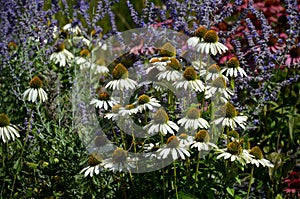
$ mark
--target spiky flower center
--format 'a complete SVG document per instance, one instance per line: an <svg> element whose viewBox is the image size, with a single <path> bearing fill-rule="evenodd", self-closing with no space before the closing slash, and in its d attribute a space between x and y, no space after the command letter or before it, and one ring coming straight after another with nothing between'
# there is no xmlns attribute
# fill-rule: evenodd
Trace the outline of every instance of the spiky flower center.
<svg viewBox="0 0 300 199"><path fill-rule="evenodd" d="M17 49L18 46L17 45L15 42L9 42L8 44L8 48L13 50Z"/></svg>
<svg viewBox="0 0 300 199"><path fill-rule="evenodd" d="M239 133L237 131L233 130L232 130L228 132L228 136L231 137L238 139L239 137Z"/></svg>
<svg viewBox="0 0 300 199"><path fill-rule="evenodd" d="M107 65L105 63L105 60L101 58L99 59L97 59L95 63L99 65L103 66Z"/></svg>
<svg viewBox="0 0 300 199"><path fill-rule="evenodd" d="M187 118L190 119L196 119L200 118L201 114L200 110L196 108L194 108L194 107L190 109L187 113Z"/></svg>
<svg viewBox="0 0 300 199"><path fill-rule="evenodd" d="M227 147L227 151L233 155L239 155L242 151L242 147L239 142L233 141L234 142L230 142Z"/></svg>
<svg viewBox="0 0 300 199"><path fill-rule="evenodd" d="M41 79L37 76L35 76L30 80L29 84L31 88L36 88L37 89L42 87L42 83L43 83Z"/></svg>
<svg viewBox="0 0 300 199"><path fill-rule="evenodd" d="M299 58L300 56L300 47L298 46L299 47L294 47L291 49L290 50L290 56L293 58Z"/></svg>
<svg viewBox="0 0 300 199"><path fill-rule="evenodd" d="M245 138L240 141L241 146L245 149L248 149L248 151L251 147L250 140L249 142L248 138Z"/></svg>
<svg viewBox="0 0 300 199"><path fill-rule="evenodd" d="M112 107L112 113L118 113L120 109L122 106L119 104L115 105Z"/></svg>
<svg viewBox="0 0 300 199"><path fill-rule="evenodd" d="M182 139L187 139L188 137L189 136L185 133L182 133L178 136Z"/></svg>
<svg viewBox="0 0 300 199"><path fill-rule="evenodd" d="M169 63L166 65L173 69L178 71L181 70L181 66L179 62L176 58L171 58Z"/></svg>
<svg viewBox="0 0 300 199"><path fill-rule="evenodd" d="M220 68L217 64L213 64L208 68L208 72L211 73L212 73L216 74L220 72Z"/></svg>
<svg viewBox="0 0 300 199"><path fill-rule="evenodd" d="M232 59L231 57L227 63L227 66L230 68L238 68L240 66L239 61L236 57L232 57Z"/></svg>
<svg viewBox="0 0 300 199"><path fill-rule="evenodd" d="M112 72L113 78L117 80L121 79L121 78L125 79L128 78L128 71L126 67L121 63L120 63L116 65Z"/></svg>
<svg viewBox="0 0 300 199"><path fill-rule="evenodd" d="M65 48L65 47L64 43L63 43L56 45L56 52L60 52L64 50Z"/></svg>
<svg viewBox="0 0 300 199"><path fill-rule="evenodd" d="M223 104L222 111L226 118L232 118L236 117L237 113L237 112L235 108L231 103L227 102L224 106Z"/></svg>
<svg viewBox="0 0 300 199"><path fill-rule="evenodd" d="M204 41L207 43L214 43L218 42L218 36L216 32L217 31L212 30L208 30L205 34L204 37Z"/></svg>
<svg viewBox="0 0 300 199"><path fill-rule="evenodd" d="M223 89L226 88L226 82L224 77L218 76L220 77L218 77L212 82L212 86L214 87Z"/></svg>
<svg viewBox="0 0 300 199"><path fill-rule="evenodd" d="M169 120L168 114L162 109L159 109L155 114L153 119L154 121L154 123L159 124L163 124Z"/></svg>
<svg viewBox="0 0 300 199"><path fill-rule="evenodd" d="M150 59L150 63L163 62L169 61L170 59L170 57L155 57Z"/></svg>
<svg viewBox="0 0 300 199"><path fill-rule="evenodd" d="M163 45L160 51L160 54L163 56L172 57L176 55L176 49L171 43L167 42L167 43Z"/></svg>
<svg viewBox="0 0 300 199"><path fill-rule="evenodd" d="M207 31L207 29L203 26L201 26L197 28L195 32L195 36L200 37L198 38L203 38Z"/></svg>
<svg viewBox="0 0 300 199"><path fill-rule="evenodd" d="M101 156L97 153L93 153L89 155L88 160L88 164L91 166L95 166L99 164L99 162L100 164L102 159Z"/></svg>
<svg viewBox="0 0 300 199"><path fill-rule="evenodd" d="M268 40L268 44L267 42L268 46L273 46L277 43L278 39L276 37L272 36L270 36Z"/></svg>
<svg viewBox="0 0 300 199"><path fill-rule="evenodd" d="M96 147L100 147L105 146L108 142L107 138L105 137L107 136L101 135L100 136L96 136L95 140L94 141Z"/></svg>
<svg viewBox="0 0 300 199"><path fill-rule="evenodd" d="M261 159L263 158L263 154L261 150L258 146L256 146L252 148L250 152L250 154L254 156L255 158L260 160Z"/></svg>
<svg viewBox="0 0 300 199"><path fill-rule="evenodd" d="M168 142L166 142L169 148L177 148L178 147L180 143L178 139L175 135L171 136L170 136L167 141Z"/></svg>
<svg viewBox="0 0 300 199"><path fill-rule="evenodd" d="M197 76L197 74L194 68L192 67L187 67L184 72L183 74L184 78L188 81L191 81L196 80Z"/></svg>
<svg viewBox="0 0 300 199"><path fill-rule="evenodd" d="M133 104L129 104L125 106L125 109L130 110L134 108L134 105Z"/></svg>
<svg viewBox="0 0 300 199"><path fill-rule="evenodd" d="M1 113L0 116L0 127L5 127L9 125L10 123L10 121L7 115L3 113Z"/></svg>
<svg viewBox="0 0 300 199"><path fill-rule="evenodd" d="M209 139L209 135L207 131L205 130L201 130L199 131L195 134L195 138L194 136L195 141L200 142L208 141Z"/></svg>
<svg viewBox="0 0 300 199"><path fill-rule="evenodd" d="M144 94L138 97L138 103L141 105L145 104L149 102L150 102L150 97L148 95Z"/></svg>
<svg viewBox="0 0 300 199"><path fill-rule="evenodd" d="M90 51L88 49L84 49L82 50L81 50L79 54L80 54L81 57L88 57L90 55Z"/></svg>
<svg viewBox="0 0 300 199"><path fill-rule="evenodd" d="M117 148L113 153L112 158L113 162L117 163L121 163L126 161L127 156L127 152L121 148Z"/></svg>
<svg viewBox="0 0 300 199"><path fill-rule="evenodd" d="M105 92L101 92L98 97L99 101L100 100L106 101L109 100L110 96L109 93Z"/></svg>

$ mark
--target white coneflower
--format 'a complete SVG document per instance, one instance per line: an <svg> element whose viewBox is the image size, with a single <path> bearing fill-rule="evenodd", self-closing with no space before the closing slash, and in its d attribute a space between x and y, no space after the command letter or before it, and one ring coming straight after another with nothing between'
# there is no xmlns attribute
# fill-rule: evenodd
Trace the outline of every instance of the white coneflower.
<svg viewBox="0 0 300 199"><path fill-rule="evenodd" d="M65 45L63 43L57 46L56 47L56 51L50 55L50 59L52 62L53 60L55 64L58 64L59 62L59 66L63 67L66 66L67 63L74 59L74 55L72 53L65 49Z"/></svg>
<svg viewBox="0 0 300 199"><path fill-rule="evenodd" d="M218 37L217 33L213 30L210 30L206 32L203 39L204 39L204 41L198 44L198 50L203 53L215 55L218 53L221 54L227 51L228 49L225 45L219 42L218 41Z"/></svg>
<svg viewBox="0 0 300 199"><path fill-rule="evenodd" d="M188 128L195 129L202 128L207 129L209 126L209 124L205 119L201 118L201 114L200 110L194 107L191 107L187 112L187 113L185 117L180 119L177 123L184 127L186 129L190 129Z"/></svg>
<svg viewBox="0 0 300 199"><path fill-rule="evenodd" d="M243 68L240 67L240 65L239 60L235 57L233 57L229 59L226 65L227 67L221 70L221 74L222 73L226 72L226 76L233 77L237 77L239 75L242 77L247 75Z"/></svg>
<svg viewBox="0 0 300 199"><path fill-rule="evenodd" d="M180 133L178 137L179 141L181 145L188 149L192 143L193 141L193 137L185 133Z"/></svg>
<svg viewBox="0 0 300 199"><path fill-rule="evenodd" d="M119 111L119 114L122 116L128 116L138 113L138 109L136 108L134 104L129 104L124 107L121 107Z"/></svg>
<svg viewBox="0 0 300 199"><path fill-rule="evenodd" d="M197 79L197 74L194 68L192 67L187 67L184 72L180 80L176 81L173 85L174 85L176 89L182 88L182 86L185 90L192 89L192 90L201 92L204 91L205 87L203 83L200 79Z"/></svg>
<svg viewBox="0 0 300 199"><path fill-rule="evenodd" d="M88 49L84 49L80 51L80 57L75 57L75 63L79 65L80 66L80 70L89 70L95 74L106 74L110 71L109 70L105 65L104 60L102 60L100 59L95 62L94 63L90 57L90 52Z"/></svg>
<svg viewBox="0 0 300 199"><path fill-rule="evenodd" d="M222 98L223 96L228 100L234 93L228 87L227 89L226 82L226 78L220 75L212 81L212 83L206 86L205 98L207 98L207 99L218 94L220 94Z"/></svg>
<svg viewBox="0 0 300 199"><path fill-rule="evenodd" d="M187 41L188 46L193 47L197 49L200 42L203 41L203 38L207 31L207 29L203 26L201 26L197 28L195 32L193 37L189 38Z"/></svg>
<svg viewBox="0 0 300 199"><path fill-rule="evenodd" d="M137 87L137 82L127 77L129 76L127 68L121 63L120 63L116 65L112 72L112 75L114 80L110 81L106 86L106 88L111 88L114 90L135 89L136 85Z"/></svg>
<svg viewBox="0 0 300 199"><path fill-rule="evenodd" d="M103 160L103 163L104 167L114 172L119 171L130 171L134 168L136 168L135 164L136 159L131 159L133 158L128 157L127 151L121 148L117 148L113 153L111 158Z"/></svg>
<svg viewBox="0 0 300 199"><path fill-rule="evenodd" d="M261 150L258 146L253 147L250 151L250 154L254 156L254 157L250 159L250 163L253 164L255 164L258 168L260 164L261 165L264 167L269 167L273 168L275 166L268 160L263 158L263 154Z"/></svg>
<svg viewBox="0 0 300 199"><path fill-rule="evenodd" d="M238 124L241 128L245 129L246 124L247 116L239 116L238 113L235 108L231 103L227 102L226 104L221 107L221 111L222 115L221 117L214 120L213 123L217 124L222 124L222 126L227 126L233 128L231 129L235 129L237 126Z"/></svg>
<svg viewBox="0 0 300 199"><path fill-rule="evenodd" d="M93 177L94 174L98 175L102 169L101 160L102 162L102 157L97 153L93 153L89 155L88 162L89 166L86 167L81 170L80 173L84 173L84 177L91 176L89 177Z"/></svg>
<svg viewBox="0 0 300 199"><path fill-rule="evenodd" d="M117 104L113 106L111 112L106 114L105 114L104 118L111 119L115 121L119 118L120 115L119 114L120 108L123 107L119 104Z"/></svg>
<svg viewBox="0 0 300 199"><path fill-rule="evenodd" d="M139 105L136 107L139 112L142 112L144 110L153 110L155 108L159 108L161 106L158 100L145 94L144 94L140 96L139 95L137 102L134 103Z"/></svg>
<svg viewBox="0 0 300 199"><path fill-rule="evenodd" d="M149 62L151 65L152 66L146 69L146 73L148 74L151 70L156 69L159 71L164 71L166 68L167 64L171 62L170 59L170 57L153 57L155 58L151 58Z"/></svg>
<svg viewBox="0 0 300 199"><path fill-rule="evenodd" d="M41 102L45 102L48 99L47 94L43 89L42 86L42 81L38 76L34 76L29 83L30 87L23 93L23 98L29 100L27 101L35 102L37 99L38 97Z"/></svg>
<svg viewBox="0 0 300 199"><path fill-rule="evenodd" d="M175 131L175 132L179 130L179 128L174 122L170 121L169 122L169 118L167 114L163 109L159 109L155 114L153 119L149 124L144 127L144 129L148 129L148 133L152 135L153 135L156 133L160 132L164 135L166 135L168 133L174 135L174 129Z"/></svg>
<svg viewBox="0 0 300 199"><path fill-rule="evenodd" d="M95 104L96 108L100 108L99 109L103 108L104 110L108 110L109 108L114 106L114 105L118 104L118 102L112 98L110 97L109 93L105 92L101 92L98 96L98 99L92 99L90 103L91 104Z"/></svg>
<svg viewBox="0 0 300 199"><path fill-rule="evenodd" d="M204 69L200 70L200 76L204 76L206 80L206 81L211 80L213 81L214 80L218 77L220 76L220 68L217 64L213 64L211 65L206 69Z"/></svg>
<svg viewBox="0 0 300 199"><path fill-rule="evenodd" d="M20 137L16 126L10 123L10 120L6 114L2 113L0 115L0 138L4 143L10 140L15 140L15 137Z"/></svg>
<svg viewBox="0 0 300 199"><path fill-rule="evenodd" d="M67 24L62 27L63 30L66 31L67 31L75 35L79 35L81 34L81 30L78 24L78 21L74 21L72 22Z"/></svg>
<svg viewBox="0 0 300 199"><path fill-rule="evenodd" d="M159 80L163 80L172 81L172 82L177 80L180 79L181 75L180 69L181 71L181 66L178 60L174 57L172 57L171 59L170 57L169 63L168 61L164 71L162 71L157 75L158 79Z"/></svg>
<svg viewBox="0 0 300 199"><path fill-rule="evenodd" d="M185 156L190 157L190 153L187 150L185 146L181 145L179 139L174 135L170 137L169 137L167 141L166 146L164 146L161 148L157 150L157 152L161 158L165 159L170 155L171 155L173 160L175 160L179 158L180 157L183 159L185 159Z"/></svg>
<svg viewBox="0 0 300 199"><path fill-rule="evenodd" d="M199 152L200 151L205 150L203 151L208 151L211 147L218 148L214 143L209 142L210 138L208 132L205 130L201 130L199 131L195 134L195 135L193 143L191 144L191 148L197 148Z"/></svg>
<svg viewBox="0 0 300 199"><path fill-rule="evenodd" d="M253 156L246 150L242 148L242 146L240 142L233 141L228 144L226 149L216 149L216 153L220 153L217 157L217 159L224 158L225 160L229 159L227 160L233 161L231 162L237 161L243 165L245 165L248 163L249 163Z"/></svg>

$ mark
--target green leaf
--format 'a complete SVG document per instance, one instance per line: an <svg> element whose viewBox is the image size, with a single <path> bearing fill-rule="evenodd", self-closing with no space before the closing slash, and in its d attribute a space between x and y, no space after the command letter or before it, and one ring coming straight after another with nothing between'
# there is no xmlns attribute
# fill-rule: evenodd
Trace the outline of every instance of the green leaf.
<svg viewBox="0 0 300 199"><path fill-rule="evenodd" d="M289 130L290 139L293 143L294 128L295 121L293 116L289 115L288 118L289 118L288 122L288 126Z"/></svg>
<svg viewBox="0 0 300 199"><path fill-rule="evenodd" d="M227 187L226 189L229 194L234 197L234 188L231 188Z"/></svg>

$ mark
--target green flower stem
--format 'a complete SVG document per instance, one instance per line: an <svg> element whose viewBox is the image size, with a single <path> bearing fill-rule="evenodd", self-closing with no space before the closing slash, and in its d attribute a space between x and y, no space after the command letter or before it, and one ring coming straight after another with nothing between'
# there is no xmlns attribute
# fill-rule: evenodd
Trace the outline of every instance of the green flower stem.
<svg viewBox="0 0 300 199"><path fill-rule="evenodd" d="M14 189L17 175L18 175L19 171L23 170L22 169L23 163L22 159L23 161L23 155L25 148L27 142L25 141L22 147L20 156L18 160L17 161L19 162L17 166L17 170L15 174L14 175L13 182L11 190L10 199L13 198ZM32 118L33 109L30 110L30 114L29 116L27 129L25 139L27 139L29 134L30 129L30 125Z"/></svg>
<svg viewBox="0 0 300 199"><path fill-rule="evenodd" d="M195 185L193 189L193 195L195 195L195 191L198 179L198 173L199 169L200 159L201 151L199 151L198 154L196 166L195 179Z"/></svg>
<svg viewBox="0 0 300 199"><path fill-rule="evenodd" d="M253 176L254 167L252 166L250 175L250 179L248 187L248 190L246 198L247 199L249 198L250 191L252 182Z"/></svg>
<svg viewBox="0 0 300 199"><path fill-rule="evenodd" d="M174 172L174 185L176 197L176 199L178 199L178 193L177 188L176 177L177 179L176 172L176 164L174 160L173 164Z"/></svg>
<svg viewBox="0 0 300 199"><path fill-rule="evenodd" d="M164 163L162 160L162 170L163 184L163 198L166 199L166 185L165 182L166 184L165 178L165 174ZM163 144L164 143L163 136L161 133L161 144Z"/></svg>

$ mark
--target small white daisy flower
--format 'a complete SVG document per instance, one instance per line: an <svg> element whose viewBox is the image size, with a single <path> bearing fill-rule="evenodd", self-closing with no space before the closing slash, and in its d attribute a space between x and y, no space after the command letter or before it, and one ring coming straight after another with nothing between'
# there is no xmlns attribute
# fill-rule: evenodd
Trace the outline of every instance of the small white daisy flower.
<svg viewBox="0 0 300 199"><path fill-rule="evenodd" d="M190 157L190 153L188 151L185 147L185 146L180 145L179 139L174 135L170 137L169 137L167 141L167 145L157 150L157 151L162 159L164 159L168 158L169 155L171 155L173 160L175 160L179 158L180 157L181 159L185 159L186 155L188 157Z"/></svg>
<svg viewBox="0 0 300 199"><path fill-rule="evenodd" d="M42 86L42 81L38 76L34 76L29 83L30 87L23 93L23 98L29 100L27 101L35 102L37 99L38 97L41 102L45 102L48 99L47 94L43 89Z"/></svg>
<svg viewBox="0 0 300 199"><path fill-rule="evenodd" d="M53 60L55 64L58 64L59 62L59 66L63 67L66 66L67 63L74 59L74 55L72 53L65 49L65 47L63 43L58 46L57 45L57 49L56 52L55 52L50 55L50 59L52 62Z"/></svg>
<svg viewBox="0 0 300 199"><path fill-rule="evenodd" d="M84 177L91 176L89 177L93 177L94 174L98 175L102 169L101 162L102 158L101 157L98 153L93 153L89 155L88 162L89 166L88 166L84 168L80 171L80 175L82 173L84 173Z"/></svg>
<svg viewBox="0 0 300 199"><path fill-rule="evenodd" d="M163 109L159 109L155 114L153 119L148 125L144 126L144 129L148 129L148 133L151 135L155 135L154 134L159 132L165 135L168 133L172 134L173 136L179 129L179 128L174 122L170 121L169 122L169 118L167 114ZM175 129L175 133L174 131Z"/></svg>
<svg viewBox="0 0 300 199"><path fill-rule="evenodd" d="M92 99L90 103L91 104L95 104L95 107L100 109L103 108L105 110L107 110L117 104L118 104L118 102L112 98L110 96L107 92L102 92L98 95L98 99Z"/></svg>
<svg viewBox="0 0 300 199"><path fill-rule="evenodd" d="M239 74L242 78L243 76L247 77L247 75L243 68L240 67L240 65L239 61L236 57L232 57L232 59L231 57L227 63L227 67L221 70L221 74L222 73L226 72L226 76L229 77L237 77Z"/></svg>
<svg viewBox="0 0 300 199"><path fill-rule="evenodd" d="M212 83L206 86L205 98L207 99L213 97L211 96L215 96L217 94L221 94L222 98L223 96L227 99L228 99L234 94L231 90L227 88L226 83L226 78L220 75L212 81Z"/></svg>
<svg viewBox="0 0 300 199"><path fill-rule="evenodd" d="M191 148L197 148L198 151L208 151L211 147L215 148L219 148L213 143L209 142L210 137L209 136L208 132L205 130L199 130L195 135L194 140L191 145Z"/></svg>
<svg viewBox="0 0 300 199"><path fill-rule="evenodd" d="M158 100L154 98L147 96L149 95L144 94L140 96L139 95L137 102L133 103L139 105L136 107L139 112L142 112L144 110L153 110L155 108L159 108L161 106Z"/></svg>
<svg viewBox="0 0 300 199"><path fill-rule="evenodd" d="M244 129L245 129L246 126L247 116L238 116L238 113L235 108L231 103L227 102L226 104L221 107L221 112L222 116L221 117L214 120L213 123L217 125L220 124L222 124L222 126L227 126L233 128L231 129L236 129L237 125Z"/></svg>
<svg viewBox="0 0 300 199"><path fill-rule="evenodd" d="M106 86L106 88L111 88L114 90L122 90L135 89L136 85L137 87L137 82L129 78L128 77L128 71L126 67L122 64L120 63L116 65L112 72L112 77L113 75L114 80L110 81Z"/></svg>
<svg viewBox="0 0 300 199"><path fill-rule="evenodd" d="M79 28L78 21L74 21L71 23L69 23L63 26L62 29L65 31L67 31L75 35L80 35L81 33L81 29Z"/></svg>
<svg viewBox="0 0 300 199"><path fill-rule="evenodd" d="M135 168L136 168L135 163L136 159L131 159L133 158L128 157L127 153L128 152L121 148L117 148L113 153L111 158L103 160L103 163L104 167L114 172L119 171L130 171Z"/></svg>
<svg viewBox="0 0 300 199"><path fill-rule="evenodd" d="M1 113L0 116L0 140L1 138L4 143L7 141L12 140L14 141L15 139L15 137L20 137L20 136L17 129L18 129L15 125L11 124L9 119L7 115L3 113Z"/></svg>
<svg viewBox="0 0 300 199"><path fill-rule="evenodd" d="M210 125L209 124L205 119L201 118L201 114L200 110L194 107L188 110L186 115L185 117L180 119L177 123L184 127L186 129L190 129L188 128L195 129L202 128L206 129L209 128Z"/></svg>
<svg viewBox="0 0 300 199"><path fill-rule="evenodd" d="M80 70L90 70L96 74L106 74L110 71L109 70L106 66L102 65L99 65L94 63L93 64L91 60L83 58L84 57L75 57L75 63L79 65L80 66Z"/></svg>
<svg viewBox="0 0 300 199"><path fill-rule="evenodd" d="M260 164L261 165L264 167L269 167L273 168L275 166L268 160L263 158L263 154L261 150L258 146L253 147L250 151L250 154L254 156L250 161L251 164L255 164L258 168Z"/></svg>
<svg viewBox="0 0 300 199"><path fill-rule="evenodd" d="M192 90L201 92L205 90L205 87L203 83L200 79L197 79L197 74L194 68L192 67L187 67L184 72L180 80L176 81L173 85L174 85L176 89L182 88L182 86L185 90L192 89Z"/></svg>
<svg viewBox="0 0 300 199"><path fill-rule="evenodd" d="M228 49L225 45L219 42L218 41L218 37L217 33L213 30L210 30L206 32L204 36L204 41L198 44L198 50L202 53L210 54L211 53L212 55L216 55L217 53L221 54L227 51Z"/></svg>

